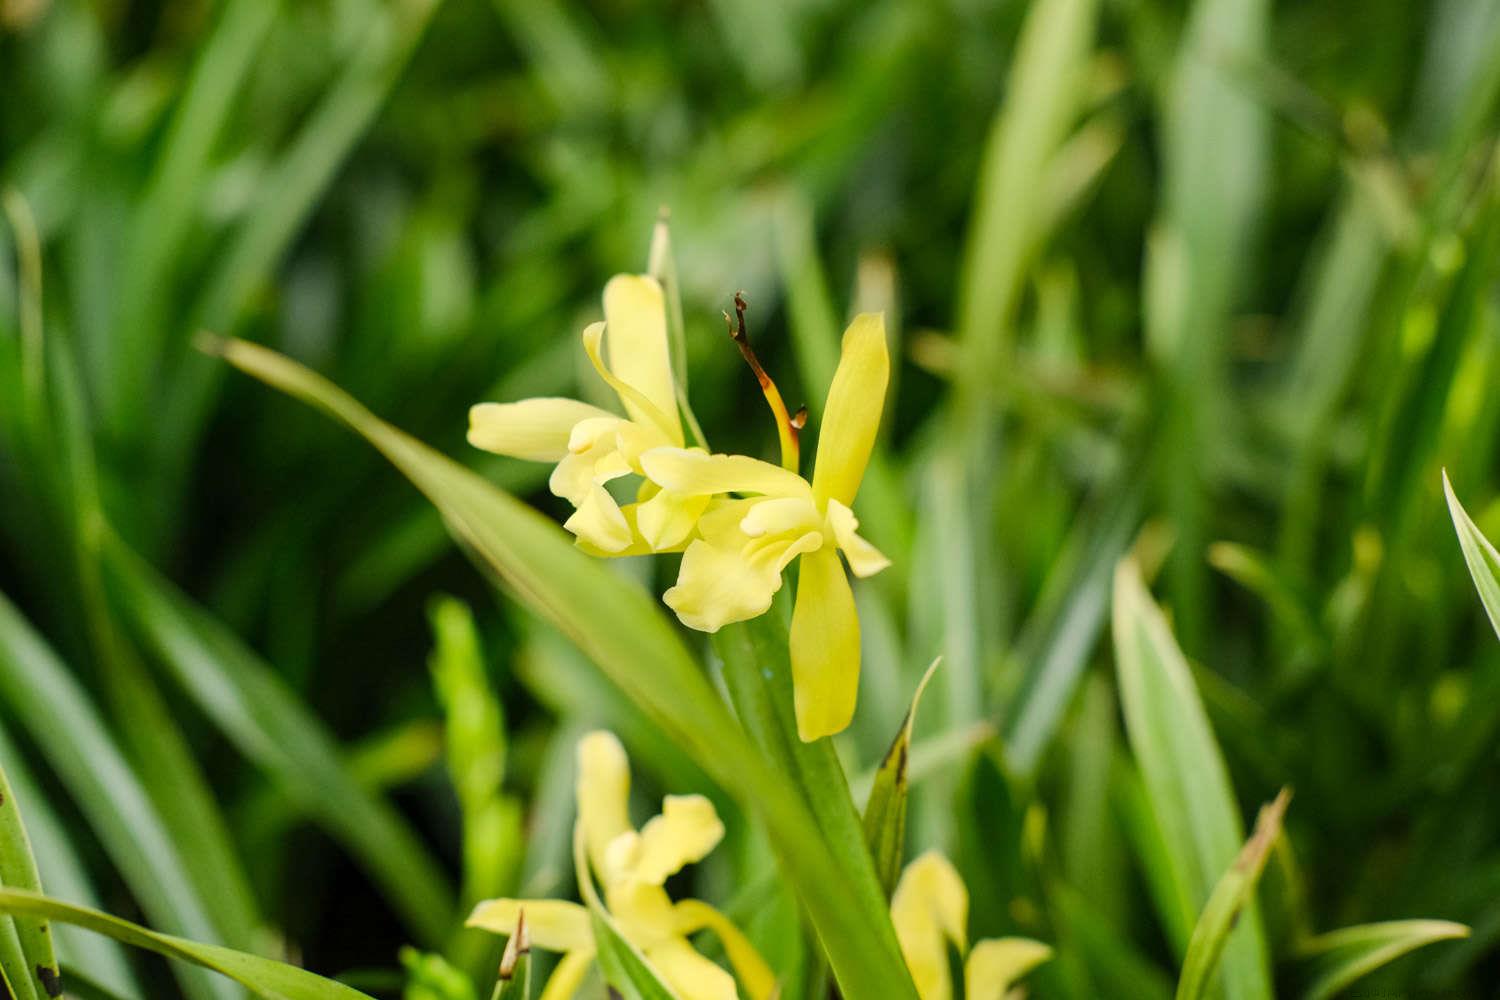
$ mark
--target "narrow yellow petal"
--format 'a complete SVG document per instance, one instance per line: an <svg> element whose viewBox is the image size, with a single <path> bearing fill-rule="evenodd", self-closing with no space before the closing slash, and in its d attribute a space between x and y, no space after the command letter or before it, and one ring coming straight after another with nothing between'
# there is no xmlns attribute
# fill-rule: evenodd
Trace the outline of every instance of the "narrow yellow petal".
<svg viewBox="0 0 1500 1000"><path fill-rule="evenodd" d="M671 938L645 950L645 958L679 1000L738 1000L735 980L727 971L696 952L687 941L681 938Z"/></svg>
<svg viewBox="0 0 1500 1000"><path fill-rule="evenodd" d="M480 403L470 408L468 442L477 448L511 457L536 461L559 462L567 453L572 429L584 420L602 418L619 419L598 408L576 400L556 397L543 397L508 403Z"/></svg>
<svg viewBox="0 0 1500 1000"><path fill-rule="evenodd" d="M565 528L594 549L611 554L617 554L629 547L632 541L630 525L615 500L603 486L595 484L591 486L576 510L564 523Z"/></svg>
<svg viewBox="0 0 1500 1000"><path fill-rule="evenodd" d="M1047 945L1031 939L1011 937L998 939L988 939L977 942L969 956L965 968L966 1000L1003 1000L1011 986L1035 968L1051 958L1053 950Z"/></svg>
<svg viewBox="0 0 1500 1000"><path fill-rule="evenodd" d="M576 786L578 817L593 865L602 872L610 843L621 834L633 831L628 812L630 777L629 763L623 747L612 733L598 729L580 738L577 749L578 771Z"/></svg>
<svg viewBox="0 0 1500 1000"><path fill-rule="evenodd" d="M663 412L639 390L614 374L605 363L602 354L602 345L606 324L596 323L585 328L582 338L585 351L597 373L618 395L631 415L631 422L639 426L653 428L655 433L660 435L660 444L682 446L681 421L674 410L670 413Z"/></svg>
<svg viewBox="0 0 1500 1000"><path fill-rule="evenodd" d="M649 820L641 830L639 851L634 864L633 876L643 882L659 885L686 865L695 863L708 855L724 836L725 829L711 801L701 795L669 796L665 797L661 814Z"/></svg>
<svg viewBox="0 0 1500 1000"><path fill-rule="evenodd" d="M689 898L676 904L679 934L688 935L704 929L712 930L718 938L750 1000L772 1000L777 994L778 986L775 975L760 954L735 924L708 903Z"/></svg>
<svg viewBox="0 0 1500 1000"><path fill-rule="evenodd" d="M546 951L561 952L594 948L589 914L584 907L572 902L556 900L523 900L503 898L479 902L466 922L466 926L508 936L515 933L519 913L524 910L528 935L533 945Z"/></svg>
<svg viewBox="0 0 1500 1000"><path fill-rule="evenodd" d="M739 550L724 548L695 539L685 550L676 584L664 593L663 600L690 629L713 633L727 623L749 620L765 613L783 582L779 567L749 562Z"/></svg>
<svg viewBox="0 0 1500 1000"><path fill-rule="evenodd" d="M842 731L852 719L857 695L860 664L860 637L856 610L846 574L833 548L824 547L803 556L789 639L796 716L800 738L806 742Z"/></svg>
<svg viewBox="0 0 1500 1000"><path fill-rule="evenodd" d="M664 488L678 493L707 495L734 492L758 493L773 496L811 496L811 487L803 478L776 465L742 455L708 454L702 451L677 448L657 448L646 452L640 457L645 476Z"/></svg>
<svg viewBox="0 0 1500 1000"><path fill-rule="evenodd" d="M889 375L889 362L883 314L866 313L856 317L844 334L840 361L830 387L819 433L812 486L819 503L835 498L846 505L851 505L858 490L879 427Z"/></svg>
<svg viewBox="0 0 1500 1000"><path fill-rule="evenodd" d="M588 951L574 951L569 953L558 963L538 1000L573 1000L582 984L595 956L591 941Z"/></svg>
<svg viewBox="0 0 1500 1000"><path fill-rule="evenodd" d="M827 503L827 518L832 528L837 545L844 553L855 576L863 578L877 574L890 565L890 560L865 539L857 534L858 521L851 510L837 499L829 499Z"/></svg>
<svg viewBox="0 0 1500 1000"><path fill-rule="evenodd" d="M618 275L607 283L603 297L609 352L609 367L613 374L644 396L658 413L672 417L677 430L674 443L682 444L680 421L676 420L677 408L675 386L671 369L663 290L654 278L637 275ZM637 404L627 398L621 400L637 423L653 419L646 412L636 412Z"/></svg>
<svg viewBox="0 0 1500 1000"><path fill-rule="evenodd" d="M636 516L637 531L653 551L668 551L682 546L687 540L710 501L710 497L685 495L662 489L653 497L638 505Z"/></svg>

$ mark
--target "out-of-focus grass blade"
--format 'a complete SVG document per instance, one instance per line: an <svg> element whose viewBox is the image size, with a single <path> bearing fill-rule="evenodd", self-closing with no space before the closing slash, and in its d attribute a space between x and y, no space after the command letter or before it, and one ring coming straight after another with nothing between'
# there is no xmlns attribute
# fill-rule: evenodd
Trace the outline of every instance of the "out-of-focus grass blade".
<svg viewBox="0 0 1500 1000"><path fill-rule="evenodd" d="M0 728L0 761L5 761L10 770L8 776L21 800L27 803L25 820L40 872L50 890L86 905L97 906L96 895L69 835L25 767L25 762L5 731ZM53 927L60 959L66 967L87 969L91 980L108 987L112 993L138 1000L139 992L122 950L116 943L67 925ZM78 984L69 976L69 992L74 991Z"/></svg>
<svg viewBox="0 0 1500 1000"><path fill-rule="evenodd" d="M1162 614L1151 599L1134 559L1125 559L1115 570L1113 628L1120 688L1129 739L1142 773L1148 798L1168 850L1165 862L1176 870L1177 904L1190 927L1209 897L1212 884L1238 853L1243 834L1226 768L1184 658ZM1269 1000L1272 990L1258 908L1251 899L1225 948L1221 978L1229 1000Z"/></svg>
<svg viewBox="0 0 1500 1000"><path fill-rule="evenodd" d="M34 892L41 892L40 878L28 834L22 818L18 801L0 760L0 886ZM19 975L30 985L40 986L47 996L55 997L61 994L60 970L52 940L51 930L46 920L22 917L15 920L15 930L26 961Z"/></svg>
<svg viewBox="0 0 1500 1000"><path fill-rule="evenodd" d="M530 607L553 621L747 810L763 818L788 875L813 920L846 995L915 996L850 802L847 807L854 854L823 838L809 804L782 774L768 767L745 738L658 606L642 591L577 550L554 523L467 470L379 420L347 394L305 368L269 350L245 342L212 340L203 345L230 363L339 420L383 453L444 513L453 532Z"/></svg>
<svg viewBox="0 0 1500 1000"><path fill-rule="evenodd" d="M913 728L916 714L922 695L941 659L933 661L919 683L903 722L878 768L863 815L865 836L883 890L889 898L899 877L904 856L910 758Z"/></svg>
<svg viewBox="0 0 1500 1000"><path fill-rule="evenodd" d="M445 875L413 832L389 805L364 790L347 772L334 739L277 676L216 619L197 608L115 538L106 546L106 568L120 592L120 613L127 615L148 646L242 753L270 773L285 792L364 862L416 934L426 942L439 943L449 930L455 909Z"/></svg>
<svg viewBox="0 0 1500 1000"><path fill-rule="evenodd" d="M1096 11L1095 0L1041 0L1027 14L1008 79L1004 104L996 117L983 156L964 257L959 296L958 336L969 360L961 384L980 397L989 392L996 369L1009 352L1011 318L1021 287L1028 255L1035 247L1036 231L1045 207L1037 196L1059 146L1067 136L1080 109Z"/></svg>
<svg viewBox="0 0 1500 1000"><path fill-rule="evenodd" d="M26 957L21 944L15 920L8 914L0 918L0 989L4 990L4 1000L40 1000L28 970Z"/></svg>
<svg viewBox="0 0 1500 1000"><path fill-rule="evenodd" d="M200 938L213 938L215 929L187 874L178 851L140 783L113 742L99 716L68 670L39 639L9 602L0 595L0 695L28 729L71 794L150 920ZM194 1000L233 1000L237 993L230 985L192 969L182 969L179 978Z"/></svg>
<svg viewBox="0 0 1500 1000"><path fill-rule="evenodd" d="M662 983L640 952L619 932L612 917L599 898L586 854L583 826L576 824L573 838L573 855L579 889L590 914L599 965L608 986L624 1000L676 1000L671 990Z"/></svg>
<svg viewBox="0 0 1500 1000"><path fill-rule="evenodd" d="M1062 946L1078 953L1094 991L1088 996L1138 998L1142 1000L1171 1000L1173 987L1167 975L1137 951L1128 939L1121 937L1120 928L1095 909L1090 898L1082 892L1066 884L1056 884L1049 889L1049 896L1059 921Z"/></svg>
<svg viewBox="0 0 1500 1000"><path fill-rule="evenodd" d="M1205 995L1231 930L1247 902L1252 899L1273 845L1280 836L1283 817L1290 798L1290 791L1284 788L1276 799L1262 808L1254 830L1239 854L1215 886L1194 928L1178 982L1176 1000L1197 1000Z"/></svg>
<svg viewBox="0 0 1500 1000"><path fill-rule="evenodd" d="M213 149L235 99L241 95L243 81L280 8L279 0L238 0L222 5L214 29L204 42L136 210L131 251L124 256L116 324L112 334L99 343L123 354L115 365L109 365L110 350L96 360L103 377L97 387L105 414L115 427L136 428L153 395L148 388L171 317L166 291L176 286L168 279L190 229Z"/></svg>
<svg viewBox="0 0 1500 1000"><path fill-rule="evenodd" d="M1500 637L1500 554L1478 528L1456 496L1445 470L1442 475L1444 491L1465 561L1492 626Z"/></svg>
<svg viewBox="0 0 1500 1000"><path fill-rule="evenodd" d="M290 965L216 945L202 943L160 933L99 911L54 900L38 894L0 888L0 911L70 923L113 938L124 943L216 972L242 985L266 1000L370 1000L366 994Z"/></svg>
<svg viewBox="0 0 1500 1000"><path fill-rule="evenodd" d="M1348 927L1314 937L1302 945L1299 951L1306 961L1306 984L1301 995L1306 1000L1326 1000L1367 974L1419 948L1438 941L1465 938L1471 930L1462 924L1438 920L1401 920Z"/></svg>
<svg viewBox="0 0 1500 1000"><path fill-rule="evenodd" d="M518 917L516 932L508 941L500 963L498 981L492 995L492 1000L530 1000L532 968L531 948L522 910Z"/></svg>
<svg viewBox="0 0 1500 1000"><path fill-rule="evenodd" d="M404 0L387 5L369 26L368 33L340 77L309 116L276 168L265 178L243 216L246 221L210 271L190 314L191 328L232 329L253 292L264 283L352 147L370 123L399 78L440 0ZM163 462L164 489L170 497L178 488L186 463L203 428L204 416L222 373L218 367L188 351L181 359L179 377L157 427Z"/></svg>
<svg viewBox="0 0 1500 1000"><path fill-rule="evenodd" d="M1020 777L1032 774L1051 742L1096 643L1106 615L1112 573L1139 526L1144 490L1140 477L1130 476L1107 491L1095 513L1079 520L1075 536L1068 541L1066 556L1058 561L1048 577L1036 611L1019 638L1015 658L1026 671L1018 691L1006 709L1005 754L1008 764Z"/></svg>

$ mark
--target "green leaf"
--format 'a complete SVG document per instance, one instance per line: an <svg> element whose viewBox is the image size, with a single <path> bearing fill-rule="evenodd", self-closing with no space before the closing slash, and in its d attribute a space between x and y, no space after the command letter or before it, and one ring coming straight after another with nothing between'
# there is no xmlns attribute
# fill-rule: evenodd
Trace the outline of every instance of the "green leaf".
<svg viewBox="0 0 1500 1000"><path fill-rule="evenodd" d="M369 1000L366 994L290 965L216 945L201 943L157 932L99 911L62 902L34 893L0 888L0 912L66 922L113 938L124 943L211 970L238 982L266 1000Z"/></svg>
<svg viewBox="0 0 1500 1000"><path fill-rule="evenodd" d="M1363 976L1418 948L1439 941L1469 937L1470 929L1462 924L1438 920L1402 920L1354 926L1319 935L1304 943L1298 950L1305 960L1306 984L1302 995L1305 1000L1327 1000Z"/></svg>
<svg viewBox="0 0 1500 1000"><path fill-rule="evenodd" d="M576 823L573 836L573 857L579 889L590 914L599 965L606 983L625 1000L677 1000L671 990L661 982L644 957L618 930L612 917L598 896L586 852L585 837L582 825Z"/></svg>
<svg viewBox="0 0 1500 1000"><path fill-rule="evenodd" d="M187 873L179 852L137 777L114 742L97 711L70 672L34 632L4 596L0 594L0 696L38 744L150 920L201 938L213 937L215 928ZM195 997L221 997L232 1000L234 990L194 970L184 970L183 982Z"/></svg>
<svg viewBox="0 0 1500 1000"><path fill-rule="evenodd" d="M922 695L940 662L939 658L932 662L917 687L904 720L877 770L863 814L863 824L866 840L885 894L889 898L899 877L904 856L912 735L916 712Z"/></svg>
<svg viewBox="0 0 1500 1000"><path fill-rule="evenodd" d="M1466 563L1487 614L1496 633L1500 637L1500 554L1478 528L1458 499L1445 470L1442 474L1444 489L1449 509Z"/></svg>
<svg viewBox="0 0 1500 1000"><path fill-rule="evenodd" d="M1210 887L1236 856L1244 837L1226 768L1186 662L1161 612L1151 600L1134 559L1125 559L1115 569L1113 627L1120 689L1129 739L1143 776L1147 798L1167 850L1158 862L1171 868L1171 911L1164 914L1168 928L1191 927L1210 894ZM1257 907L1251 899L1225 947L1221 977L1229 1000L1270 1000L1271 988L1265 943ZM1179 933L1173 944L1185 954L1189 943Z"/></svg>
<svg viewBox="0 0 1500 1000"><path fill-rule="evenodd" d="M280 678L217 619L198 608L116 538L105 545L105 567L120 592L119 609L191 697L246 757L268 772L287 795L362 860L419 937L436 945L450 930L454 909L452 894L442 870L409 826L389 804L366 791L348 772L335 739Z"/></svg>
<svg viewBox="0 0 1500 1000"><path fill-rule="evenodd" d="M30 841L20 813L20 807L2 764L0 764L0 886L35 892L41 892L40 879ZM25 960L25 965L13 979L34 980L48 997L61 995L60 969L53 944L50 928L45 919L20 918L15 921L15 929Z"/></svg>
<svg viewBox="0 0 1500 1000"><path fill-rule="evenodd" d="M1275 800L1262 808L1254 830L1237 857L1216 885L1193 930L1179 980L1175 1000L1197 1000L1205 995L1231 930L1246 904L1253 899L1256 887L1271 850L1280 835L1284 814L1290 798L1290 791L1284 788Z"/></svg>
<svg viewBox="0 0 1500 1000"><path fill-rule="evenodd" d="M456 463L383 422L331 383L276 353L243 341L214 339L203 345L243 370L336 418L379 450L442 511L453 534L530 608L552 621L709 774L763 820L788 877L810 915L846 995L911 998L915 995L865 849L857 815L846 794L807 802L783 773L768 767L743 734L655 601L637 587L576 549L553 522ZM825 840L814 812L837 797L852 840Z"/></svg>

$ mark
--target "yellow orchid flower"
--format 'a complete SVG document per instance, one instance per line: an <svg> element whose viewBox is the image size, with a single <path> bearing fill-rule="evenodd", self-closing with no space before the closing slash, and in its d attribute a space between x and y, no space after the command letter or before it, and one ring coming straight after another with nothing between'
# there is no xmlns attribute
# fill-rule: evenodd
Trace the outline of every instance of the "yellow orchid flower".
<svg viewBox="0 0 1500 1000"><path fill-rule="evenodd" d="M621 274L611 279L603 291L604 322L588 325L583 334L584 347L597 372L620 398L625 417L574 399L546 397L507 403L484 402L471 407L468 441L476 447L509 457L557 463L548 483L552 492L570 502L576 511L564 524L586 549L602 556L682 548L708 498L681 498L650 483L643 484L636 502L622 508L605 486L612 480L641 472L640 455L651 448L685 444L670 362L664 297L660 284L649 276ZM609 359L606 365L602 351L607 336Z"/></svg>
<svg viewBox="0 0 1500 1000"><path fill-rule="evenodd" d="M843 336L841 359L829 389L811 483L792 469L747 457L668 447L652 449L640 456L646 478L675 496L715 497L720 494L755 494L747 497L713 499L698 521L698 535L686 548L676 584L663 597L687 626L707 632L766 613L782 583L782 571L800 556L800 574L791 626L790 647L799 733L804 742L839 732L851 722L858 689L860 638L853 594L838 553L842 551L856 577L872 576L890 564L887 558L857 533L858 522L851 509L878 431L889 374L889 361L882 315L865 313L855 318Z"/></svg>
<svg viewBox="0 0 1500 1000"><path fill-rule="evenodd" d="M1051 957L1051 947L1033 940L1013 937L978 941L970 950L967 944L968 893L956 869L940 852L930 850L910 863L903 872L892 897L891 914L898 941L921 1000L952 1000L953 994L947 947L950 941L966 959L964 967L964 1000L1001 1000L1014 982Z"/></svg>
<svg viewBox="0 0 1500 1000"><path fill-rule="evenodd" d="M597 730L584 736L578 744L577 833L603 889L603 901L621 934L638 949L663 983L681 1000L739 1000L734 976L695 951L686 936L707 929L716 933L751 1000L771 1000L777 989L774 975L739 929L708 903L690 899L674 903L662 887L667 878L710 853L725 833L711 801L699 795L665 797L662 812L638 830L630 823L628 808L630 773L626 753L614 734ZM589 913L585 906L568 901L497 899L478 904L466 924L504 935L514 935L522 911L530 941L535 947L565 954L542 993L541 1000L568 1000L575 995L597 953Z"/></svg>

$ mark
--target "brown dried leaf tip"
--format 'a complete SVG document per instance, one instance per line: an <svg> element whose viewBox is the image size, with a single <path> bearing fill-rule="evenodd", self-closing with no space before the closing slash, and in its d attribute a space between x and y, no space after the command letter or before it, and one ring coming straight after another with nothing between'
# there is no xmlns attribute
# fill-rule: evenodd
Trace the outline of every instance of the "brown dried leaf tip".
<svg viewBox="0 0 1500 1000"><path fill-rule="evenodd" d="M514 975L516 966L521 957L529 953L530 947L529 936L526 925L524 908L517 913L517 924L515 932L510 938L503 953L499 969L499 978L503 981L509 981Z"/></svg>

